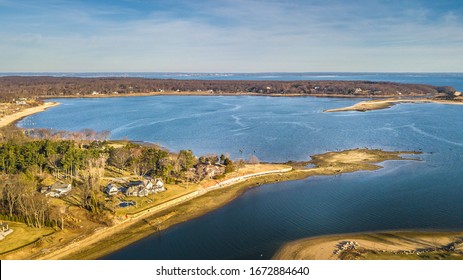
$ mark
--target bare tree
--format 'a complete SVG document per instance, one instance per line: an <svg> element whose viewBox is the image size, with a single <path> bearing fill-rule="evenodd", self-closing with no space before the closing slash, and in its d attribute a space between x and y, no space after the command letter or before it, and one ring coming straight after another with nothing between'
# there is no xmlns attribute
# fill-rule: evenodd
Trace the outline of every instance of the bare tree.
<svg viewBox="0 0 463 280"><path fill-rule="evenodd" d="M14 183L8 182L6 183L2 182L2 190L3 202L7 209L9 214L9 217L13 217L14 212L18 201L20 192L21 192L20 185Z"/></svg>
<svg viewBox="0 0 463 280"><path fill-rule="evenodd" d="M14 175L9 183L3 185L2 195L4 207L6 206L10 218L18 217L24 220L27 225L38 228L42 228L49 219L49 207L47 199L36 191L37 184L34 179L23 174L18 175Z"/></svg>
<svg viewBox="0 0 463 280"><path fill-rule="evenodd" d="M88 159L86 164L86 168L80 171L80 176L83 182L81 193L82 202L82 206L87 209L93 212L98 212L98 201L97 197L99 193L99 189L101 180L104 174L104 170L106 162L106 159L103 155L98 158L94 158Z"/></svg>
<svg viewBox="0 0 463 280"><path fill-rule="evenodd" d="M254 155L250 156L250 157L248 161L249 164L259 164L260 162L260 160Z"/></svg>
<svg viewBox="0 0 463 280"><path fill-rule="evenodd" d="M124 148L115 148L117 149L113 149L110 153L109 162L120 169L124 169L127 165L129 158L130 160L131 155L130 151L128 149Z"/></svg>
<svg viewBox="0 0 463 280"><path fill-rule="evenodd" d="M195 174L194 171L190 170L188 170L184 172L184 175L186 179L187 183L187 187L188 189L188 184L195 178Z"/></svg>

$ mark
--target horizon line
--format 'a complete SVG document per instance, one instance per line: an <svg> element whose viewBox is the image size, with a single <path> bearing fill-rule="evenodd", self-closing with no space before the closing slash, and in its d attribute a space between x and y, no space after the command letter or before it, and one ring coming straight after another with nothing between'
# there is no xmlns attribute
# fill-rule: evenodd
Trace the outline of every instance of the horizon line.
<svg viewBox="0 0 463 280"><path fill-rule="evenodd" d="M128 74L148 73L171 74L307 74L330 73L338 73L343 74L347 73L358 74L371 74L375 73L388 74L463 74L463 71L459 72L451 71L438 71L434 72L424 71L423 72L419 71L275 71L253 72L218 72L200 71L196 72L188 71L0 71L0 74L54 74L58 73L65 74L94 74L105 73Z"/></svg>

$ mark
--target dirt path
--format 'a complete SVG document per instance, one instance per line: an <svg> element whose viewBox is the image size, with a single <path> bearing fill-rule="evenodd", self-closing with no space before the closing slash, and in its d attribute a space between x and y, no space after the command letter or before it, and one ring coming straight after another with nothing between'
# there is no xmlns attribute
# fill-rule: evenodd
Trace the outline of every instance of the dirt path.
<svg viewBox="0 0 463 280"><path fill-rule="evenodd" d="M206 194L214 190L229 187L252 178L262 177L268 175L286 173L293 170L290 166L289 168L277 169L245 175L225 180L200 191L198 190L192 192L163 203L144 210L133 215L129 215L126 219L115 225L110 227L100 228L92 234L84 237L80 240L76 240L59 248L55 249L51 252L38 257L40 259L62 259L76 251L78 251L85 247L88 247L102 240L110 237L116 233L124 230L132 226L143 218L159 213L165 210L173 208L175 206Z"/></svg>

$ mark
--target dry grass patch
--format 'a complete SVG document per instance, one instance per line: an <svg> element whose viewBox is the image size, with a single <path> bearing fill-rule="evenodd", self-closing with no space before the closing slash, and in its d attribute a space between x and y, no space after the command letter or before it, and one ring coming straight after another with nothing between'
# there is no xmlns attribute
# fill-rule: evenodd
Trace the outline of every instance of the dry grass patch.
<svg viewBox="0 0 463 280"><path fill-rule="evenodd" d="M5 237L4 239L0 241L0 258L3 253L22 247L37 241L44 236L53 233L55 229L49 228L32 228L22 223L8 222L10 229L13 229L13 232Z"/></svg>

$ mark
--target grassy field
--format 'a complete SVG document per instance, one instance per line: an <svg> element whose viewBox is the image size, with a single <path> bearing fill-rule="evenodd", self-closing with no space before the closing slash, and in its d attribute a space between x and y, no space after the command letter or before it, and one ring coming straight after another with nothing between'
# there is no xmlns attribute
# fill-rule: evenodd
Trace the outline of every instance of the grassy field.
<svg viewBox="0 0 463 280"><path fill-rule="evenodd" d="M135 241L179 223L193 219L222 206L237 197L249 188L276 182L302 179L313 175L330 175L361 170L374 170L382 167L373 164L387 160L401 160L401 155L409 152L390 152L378 150L356 149L345 151L328 153L314 156L312 161L317 167L309 169L300 169L280 174L267 175L262 177L252 178L229 187L212 191L174 207L144 218L129 227L114 232L91 246L83 246L78 250L66 255L60 255L60 258L71 259L94 259L126 246ZM288 165L271 165L262 164L258 165L250 165L240 170L239 176L266 171L277 168L284 168ZM190 186L190 191L215 184L216 180L206 181L200 186ZM229 177L235 177L239 174L230 174Z"/></svg>
<svg viewBox="0 0 463 280"><path fill-rule="evenodd" d="M10 229L13 229L13 232L5 237L4 239L0 241L0 260L1 258L1 254L27 245L35 242L41 239L42 237L53 233L55 231L51 228L44 228L38 229L29 227L22 223L8 222Z"/></svg>
<svg viewBox="0 0 463 280"><path fill-rule="evenodd" d="M193 219L222 206L240 195L249 188L288 179L295 174L298 179L301 173L297 172L290 172L289 174L285 174L284 177L276 175L270 175L263 178L255 178L233 185L233 187L220 189L212 191L174 207L144 218L132 225L121 230L116 231L91 246L85 246L63 257L66 259L95 259L128 245L142 238L165 229L173 225Z"/></svg>
<svg viewBox="0 0 463 280"><path fill-rule="evenodd" d="M120 208L116 209L115 226L106 226L91 221L84 210L76 207L67 212L71 217L66 233L59 231L48 238L49 242L35 249L28 248L17 254L12 254L7 257L11 259L94 259L126 246L142 238L176 224L193 219L222 206L234 199L249 188L265 184L283 181L296 180L316 175L331 175L362 170L374 170L382 167L374 164L386 160L401 160L400 154L405 154L409 152L390 152L378 150L359 149L327 153L313 156L311 161L316 167L306 169L302 165L294 164L292 171L250 178L226 187L210 191L181 203L173 205L168 208L148 213L151 208L173 199L192 192L204 190L222 181L247 175L276 170L288 169L289 165L279 164L263 164L247 165L219 180L207 179L198 184L186 183L175 185L167 185L167 191L143 198L127 197L120 197L123 199L137 201L137 207ZM138 215L141 211L144 215Z"/></svg>

